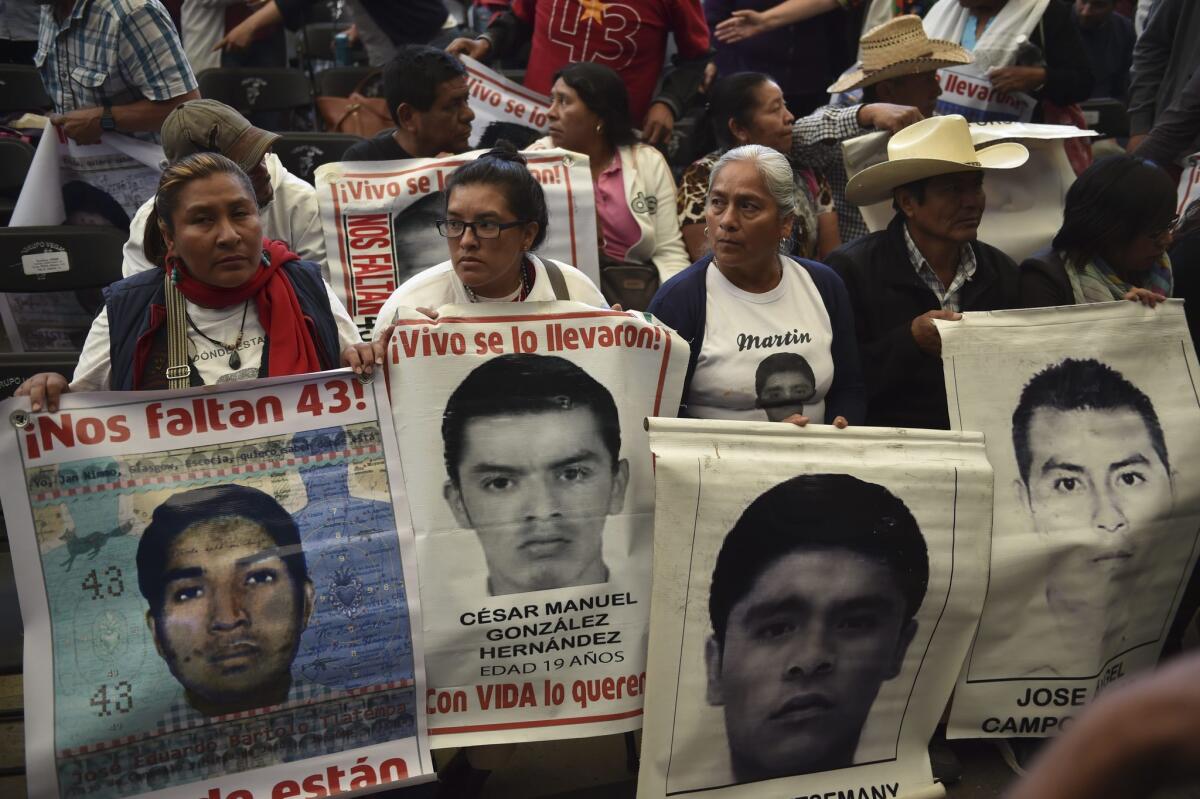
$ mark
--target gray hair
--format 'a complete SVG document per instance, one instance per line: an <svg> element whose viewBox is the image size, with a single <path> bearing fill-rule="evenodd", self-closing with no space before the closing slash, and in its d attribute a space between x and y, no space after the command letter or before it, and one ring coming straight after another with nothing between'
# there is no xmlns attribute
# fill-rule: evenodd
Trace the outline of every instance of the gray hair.
<svg viewBox="0 0 1200 799"><path fill-rule="evenodd" d="M798 207L794 177L791 165L785 156L770 147L754 144L748 144L731 149L722 155L711 170L708 187L710 193L719 172L727 165L734 162L748 161L754 165L768 193L779 207L779 219L796 214Z"/></svg>

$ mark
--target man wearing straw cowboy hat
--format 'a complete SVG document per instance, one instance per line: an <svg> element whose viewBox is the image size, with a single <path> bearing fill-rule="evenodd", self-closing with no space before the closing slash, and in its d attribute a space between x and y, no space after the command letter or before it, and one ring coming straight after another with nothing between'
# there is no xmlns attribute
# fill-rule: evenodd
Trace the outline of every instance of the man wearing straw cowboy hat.
<svg viewBox="0 0 1200 799"><path fill-rule="evenodd" d="M1002 143L976 150L966 120L957 114L921 120L894 135L888 143L888 160L858 172L847 184L847 199L860 206L892 199L897 214L887 228L839 248L825 259L844 279L853 307L868 393L867 425L948 429L949 423L940 355L941 341L932 319L959 319L961 311L980 311L1019 307L1017 266L1006 254L976 239L986 201L983 188L985 170L1017 168L1028 159L1028 150L1018 143Z"/></svg>
<svg viewBox="0 0 1200 799"><path fill-rule="evenodd" d="M792 158L798 163L812 164L821 168L831 183L843 241L849 242L868 234L868 229L857 208L845 198L845 189L847 178L840 145L842 141L878 129L896 132L918 120L932 116L941 91L936 74L938 69L970 63L971 55L956 43L927 38L920 18L914 15L902 15L871 29L860 40L861 62L828 88L830 94L862 89L863 104L846 107L826 106L794 122Z"/></svg>

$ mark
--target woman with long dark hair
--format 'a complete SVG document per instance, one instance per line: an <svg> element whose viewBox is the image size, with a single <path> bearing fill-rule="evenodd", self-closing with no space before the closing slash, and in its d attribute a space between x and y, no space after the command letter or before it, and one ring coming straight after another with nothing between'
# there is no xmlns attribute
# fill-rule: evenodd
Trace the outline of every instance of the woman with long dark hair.
<svg viewBox="0 0 1200 799"><path fill-rule="evenodd" d="M597 215L602 241L602 255L614 263L655 267L662 281L689 265L674 208L676 186L664 156L653 147L637 143L631 121L627 88L614 70L594 62L572 63L558 72L553 85L549 115L550 136L534 145L541 147L553 145L589 156L596 196Z"/></svg>
<svg viewBox="0 0 1200 799"><path fill-rule="evenodd" d="M706 115L718 148L692 163L683 174L677 196L677 210L684 240L690 257L696 261L708 251L703 231L709 175L721 154L733 147L749 144L768 146L785 155L792 151L792 124L795 118L787 107L781 87L767 75L755 72L740 72L721 78L711 87ZM841 244L837 215L829 182L819 170L792 163L796 196L796 215L791 237L786 247L787 253L804 258L822 258Z"/></svg>
<svg viewBox="0 0 1200 799"><path fill-rule="evenodd" d="M1173 295L1174 279L1168 250L1175 221L1176 186L1161 169L1142 159L1127 155L1115 155L1097 161L1078 177L1066 194L1063 223L1049 247L1021 263L1021 303L1027 308L1109 301L1124 299L1139 301L1152 306Z"/></svg>

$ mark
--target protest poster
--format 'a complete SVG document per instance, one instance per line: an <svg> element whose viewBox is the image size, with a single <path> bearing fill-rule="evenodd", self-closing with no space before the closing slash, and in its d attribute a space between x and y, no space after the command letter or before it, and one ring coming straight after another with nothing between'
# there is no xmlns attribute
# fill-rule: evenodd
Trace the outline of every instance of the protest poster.
<svg viewBox="0 0 1200 799"><path fill-rule="evenodd" d="M330 163L316 169L316 188L327 249L331 285L367 339L380 309L398 286L418 272L449 259L448 245L434 224L445 212L444 186L452 171L482 154L476 151L454 156L403 161ZM549 216L549 232L537 254L576 266L599 286L599 268L593 186L587 158L564 150L555 149L524 153L530 170L544 188Z"/></svg>
<svg viewBox="0 0 1200 799"><path fill-rule="evenodd" d="M25 629L24 672L28 786L33 799L148 797L159 799L266 799L325 796L431 773L422 698L424 683L415 557L384 382L364 386L349 370L173 392L65 394L58 413L29 414L28 398L9 399L0 408L8 432L0 434L3 478L0 488Z"/></svg>
<svg viewBox="0 0 1200 799"><path fill-rule="evenodd" d="M959 114L972 122L1031 122L1037 102L1035 98L1023 92L1004 93L995 89L986 74L982 74L969 65L939 69L936 74L942 91L935 108L935 113L939 115Z"/></svg>
<svg viewBox="0 0 1200 799"><path fill-rule="evenodd" d="M533 140L548 133L550 98L512 81L468 56L460 56L465 67L469 94L468 103L475 115L470 140L471 146L483 148L492 146L500 138Z"/></svg>
<svg viewBox="0 0 1200 799"><path fill-rule="evenodd" d="M847 428L717 420L649 419L657 498L647 700L637 798L692 796L767 799L886 799L943 796L944 790L934 783L926 747L955 683L978 619L986 584L993 479L980 434L882 428Z"/></svg>
<svg viewBox="0 0 1200 799"><path fill-rule="evenodd" d="M413 310L405 310L389 344L388 377L421 574L430 733L434 748L592 736L633 730L641 725L654 507L652 464L643 419L677 412L689 348L678 335L645 315L592 308L576 302L444 306L436 323Z"/></svg>
<svg viewBox="0 0 1200 799"><path fill-rule="evenodd" d="M952 426L984 432L996 482L990 582L977 636L956 689L948 734L954 737L1039 737L1065 730L1086 703L1114 683L1155 665L1196 559L1200 492L1200 401L1196 393L1197 362L1180 301L1171 300L1153 310L1130 301L965 315L960 322L939 325Z"/></svg>
<svg viewBox="0 0 1200 799"><path fill-rule="evenodd" d="M126 215L126 226L141 205L156 192L158 181L166 162L161 146L117 133L105 132L100 143L92 145L80 145L67 138L64 133L47 120L9 224L14 227L44 225L78 224L70 220L61 193L67 184L77 181L93 188L95 197L86 199L81 212L104 216L109 213L103 195L117 203Z"/></svg>
<svg viewBox="0 0 1200 799"><path fill-rule="evenodd" d="M977 147L1000 141L1018 141L1029 150L1029 160L1015 169L987 171L984 182L987 204L978 232L978 239L1000 249L1018 262L1047 246L1061 225L1066 192L1077 177L1064 150L1063 139L1098 135L1093 131L1082 131L1072 126L1011 122L970 125L972 140ZM874 132L843 142L843 150L848 174L853 175L865 168L887 160L887 132ZM884 229L896 214L890 198L883 202L861 207L863 218L871 232Z"/></svg>

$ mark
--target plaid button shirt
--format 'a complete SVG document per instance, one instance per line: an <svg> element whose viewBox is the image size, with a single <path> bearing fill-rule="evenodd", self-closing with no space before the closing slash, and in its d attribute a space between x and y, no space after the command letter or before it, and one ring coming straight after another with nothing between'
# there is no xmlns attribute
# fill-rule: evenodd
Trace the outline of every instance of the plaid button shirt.
<svg viewBox="0 0 1200 799"><path fill-rule="evenodd" d="M902 225L905 242L911 262L918 275L938 299L943 310L953 312L961 312L961 291L966 282L972 278L976 270L977 262L973 251L969 244L963 244L960 250L960 260L954 277L948 287L944 286L909 234L906 224Z"/></svg>
<svg viewBox="0 0 1200 799"><path fill-rule="evenodd" d="M38 49L34 59L46 89L58 113L101 106L107 101L111 105L122 105L140 100L165 101L196 89L197 83L171 19L159 0L77 0L71 15L61 23L55 17L52 5L43 6L41 12Z"/></svg>
<svg viewBox="0 0 1200 799"><path fill-rule="evenodd" d="M825 106L793 122L791 155L797 164L817 167L826 177L829 182L839 220L839 227L843 245L869 234L869 230L858 207L848 202L845 195L848 179L841 147L841 141L870 132L872 129L858 125L857 116L860 104L846 107Z"/></svg>

